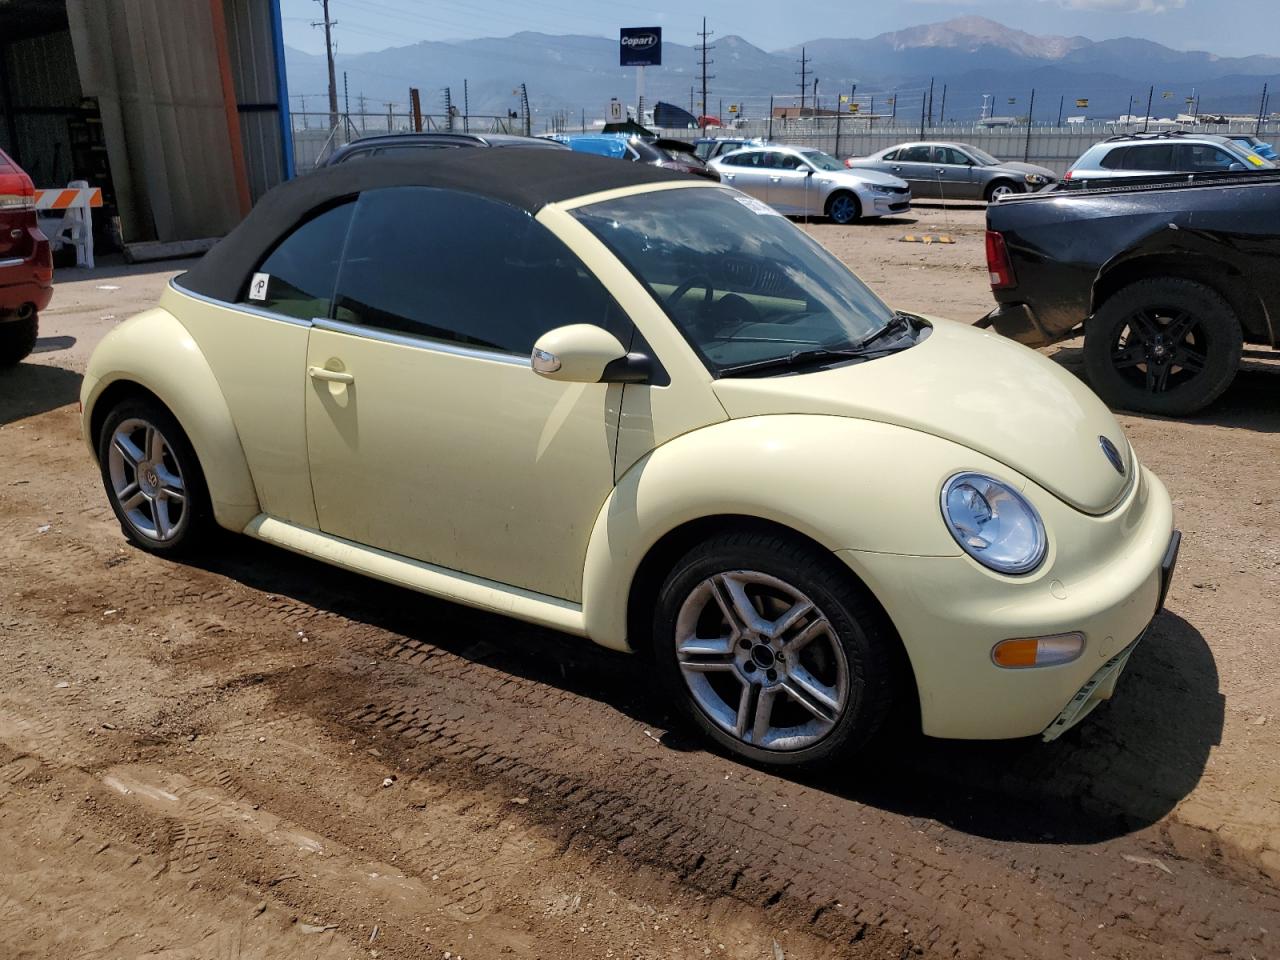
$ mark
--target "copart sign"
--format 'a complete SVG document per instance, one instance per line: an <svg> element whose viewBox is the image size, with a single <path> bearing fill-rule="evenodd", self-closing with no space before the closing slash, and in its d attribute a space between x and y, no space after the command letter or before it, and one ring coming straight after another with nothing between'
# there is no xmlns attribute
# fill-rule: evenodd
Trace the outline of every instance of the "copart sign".
<svg viewBox="0 0 1280 960"><path fill-rule="evenodd" d="M661 65L661 48L662 44L660 27L639 27L635 28L620 28L620 66L652 66Z"/></svg>

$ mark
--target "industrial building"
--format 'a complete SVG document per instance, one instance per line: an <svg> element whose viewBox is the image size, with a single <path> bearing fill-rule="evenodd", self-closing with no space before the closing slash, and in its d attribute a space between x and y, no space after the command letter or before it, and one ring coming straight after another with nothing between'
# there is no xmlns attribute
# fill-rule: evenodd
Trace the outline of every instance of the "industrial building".
<svg viewBox="0 0 1280 960"><path fill-rule="evenodd" d="M0 146L25 168L39 187L56 187L80 179L103 189L104 208L94 227L100 249L122 243L131 252L192 249L231 230L263 192L293 172L279 0L0 0Z"/></svg>

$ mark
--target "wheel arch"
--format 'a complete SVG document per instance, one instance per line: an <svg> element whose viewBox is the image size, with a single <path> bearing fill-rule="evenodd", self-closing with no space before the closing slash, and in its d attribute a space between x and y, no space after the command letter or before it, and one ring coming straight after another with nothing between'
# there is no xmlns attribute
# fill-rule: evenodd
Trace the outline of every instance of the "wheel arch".
<svg viewBox="0 0 1280 960"><path fill-rule="evenodd" d="M983 189L983 198L989 202L991 197L996 189L1001 186L1006 186L1011 188L1015 192L1022 192L1021 188L1017 181L1009 176L1001 175L988 182Z"/></svg>
<svg viewBox="0 0 1280 960"><path fill-rule="evenodd" d="M1276 331L1272 330L1260 295L1241 272L1226 261L1203 252L1179 252L1165 251L1144 253L1119 259L1104 265L1093 285L1089 315L1093 316L1111 296L1135 282L1166 277L1190 280L1204 284L1221 296L1232 309L1240 323L1246 339L1276 345Z"/></svg>
<svg viewBox="0 0 1280 960"><path fill-rule="evenodd" d="M194 449L210 495L216 521L223 527L239 531L260 511L259 501L231 414L209 364L187 330L168 310L154 309L134 317L112 330L101 342L91 358L81 391L82 423L85 439L96 462L99 433L111 409L126 399L137 397L150 399L164 407L177 420Z"/></svg>

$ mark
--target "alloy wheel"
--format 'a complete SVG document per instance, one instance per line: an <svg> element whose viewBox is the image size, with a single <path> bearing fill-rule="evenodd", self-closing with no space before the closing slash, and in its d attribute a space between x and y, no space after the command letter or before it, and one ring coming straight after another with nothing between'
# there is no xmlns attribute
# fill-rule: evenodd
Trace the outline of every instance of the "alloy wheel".
<svg viewBox="0 0 1280 960"><path fill-rule="evenodd" d="M1006 184L999 184L990 191L990 201L995 202L1006 196L1012 195L1016 192L1013 187Z"/></svg>
<svg viewBox="0 0 1280 960"><path fill-rule="evenodd" d="M1127 381L1151 394L1164 392L1188 383L1203 373L1208 362L1206 337L1194 315L1182 309L1156 307L1136 311L1130 315L1111 346L1111 364Z"/></svg>
<svg viewBox="0 0 1280 960"><path fill-rule="evenodd" d="M112 491L124 517L138 534L157 542L169 542L179 534L187 509L186 486L181 469L171 444L156 426L140 418L130 418L122 421L113 431L108 457L108 466Z"/></svg>
<svg viewBox="0 0 1280 960"><path fill-rule="evenodd" d="M686 597L676 618L676 653L680 672L696 706L719 728L742 743L767 750L788 751L810 747L832 731L845 711L849 697L849 667L845 651L829 620L812 600L794 586L767 574L745 569L717 573L700 582Z"/></svg>
<svg viewBox="0 0 1280 960"><path fill-rule="evenodd" d="M831 200L830 211L830 217L838 224L849 224L856 216L857 210L855 201L849 195L840 195Z"/></svg>

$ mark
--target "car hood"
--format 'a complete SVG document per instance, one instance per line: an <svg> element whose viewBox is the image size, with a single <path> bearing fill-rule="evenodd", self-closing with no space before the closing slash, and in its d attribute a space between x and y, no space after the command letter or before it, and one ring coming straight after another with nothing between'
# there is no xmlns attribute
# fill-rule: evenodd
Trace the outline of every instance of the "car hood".
<svg viewBox="0 0 1280 960"><path fill-rule="evenodd" d="M819 179L828 178L837 181L850 181L896 187L908 187L905 181L891 174L875 169L858 167L845 169L840 171L816 171L814 177Z"/></svg>
<svg viewBox="0 0 1280 960"><path fill-rule="evenodd" d="M1045 167L1028 163L1013 161L1005 161L994 167L983 168L989 170L998 170L1011 171L1021 174L1031 173L1040 175L1052 180L1059 180L1059 175Z"/></svg>
<svg viewBox="0 0 1280 960"><path fill-rule="evenodd" d="M778 414L810 414L844 416L893 424L950 440L1006 464L1079 510L1094 515L1109 512L1125 494L1136 465L1124 433L1106 406L1078 379L1039 353L990 332L947 321L931 320L933 332L914 347L879 359L804 374L716 380L714 389L730 418ZM1105 454L1099 437L1107 437L1125 460L1125 474L1118 473Z"/></svg>

